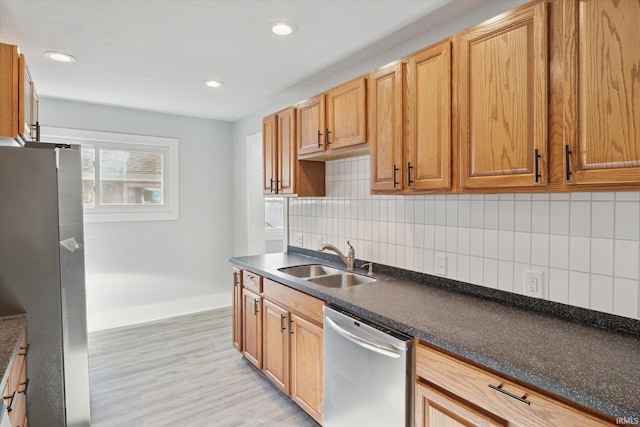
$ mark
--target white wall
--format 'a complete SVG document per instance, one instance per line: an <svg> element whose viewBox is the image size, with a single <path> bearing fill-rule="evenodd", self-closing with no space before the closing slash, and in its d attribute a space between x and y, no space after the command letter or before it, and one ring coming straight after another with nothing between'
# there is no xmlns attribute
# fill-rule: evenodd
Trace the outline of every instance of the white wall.
<svg viewBox="0 0 640 427"><path fill-rule="evenodd" d="M42 98L40 104L40 119L42 125L111 132L179 138L180 144L180 218L176 221L152 221L85 224L89 328L93 330L150 320L230 304L230 298L228 258L233 244L232 233L232 169L229 160L232 156L231 123L46 98Z"/></svg>
<svg viewBox="0 0 640 427"><path fill-rule="evenodd" d="M289 228L290 234L303 233L304 248L316 249L318 239L346 250L345 240L350 240L356 249L356 258L435 275L435 254L445 254L447 258L445 277L525 295L523 270L532 269L543 273L545 299L640 320L639 270L640 258L640 191L612 192L486 194L462 195L380 196L369 194L369 155L356 158L327 162L327 196L322 198L291 199Z"/></svg>
<svg viewBox="0 0 640 427"><path fill-rule="evenodd" d="M261 131L262 118L358 76L366 73L474 25L482 22L526 2L526 0L488 0L469 10L462 15L436 22L426 19L406 30L411 37L391 46L387 39L351 56L311 76L293 84L289 89L277 95L272 105L235 122L233 126L233 135L234 197L233 201L234 219L233 227L234 233L234 255L244 255L248 254L247 229L247 206L245 194L247 186L246 174L247 154L245 140L247 136ZM401 34L392 38L402 40Z"/></svg>

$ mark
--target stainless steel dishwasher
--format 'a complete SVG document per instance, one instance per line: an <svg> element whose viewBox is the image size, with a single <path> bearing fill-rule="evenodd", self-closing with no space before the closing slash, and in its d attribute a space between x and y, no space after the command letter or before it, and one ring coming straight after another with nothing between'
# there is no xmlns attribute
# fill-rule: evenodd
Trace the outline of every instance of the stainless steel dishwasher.
<svg viewBox="0 0 640 427"><path fill-rule="evenodd" d="M323 307L324 317L324 406L323 427L357 427L361 426L400 427L413 425L413 342L411 337L370 321L337 307L331 305Z"/></svg>

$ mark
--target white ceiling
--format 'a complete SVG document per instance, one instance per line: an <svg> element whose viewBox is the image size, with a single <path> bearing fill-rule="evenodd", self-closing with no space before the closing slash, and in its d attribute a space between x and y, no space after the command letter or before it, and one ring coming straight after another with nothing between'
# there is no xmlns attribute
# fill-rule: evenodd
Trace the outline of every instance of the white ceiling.
<svg viewBox="0 0 640 427"><path fill-rule="evenodd" d="M372 56L380 49L387 49L428 30L428 24L439 24L487 0L307 0L271 1L213 0L0 0L0 42L19 45L25 55L39 94L45 96L222 120L234 121L271 104L279 92L327 74L329 67L365 50ZM293 36L282 38L271 34L267 24L282 20L295 23L299 29ZM67 52L79 60L72 64L54 63L41 54L49 50ZM221 80L225 85L217 90L206 87L203 82L210 79Z"/></svg>

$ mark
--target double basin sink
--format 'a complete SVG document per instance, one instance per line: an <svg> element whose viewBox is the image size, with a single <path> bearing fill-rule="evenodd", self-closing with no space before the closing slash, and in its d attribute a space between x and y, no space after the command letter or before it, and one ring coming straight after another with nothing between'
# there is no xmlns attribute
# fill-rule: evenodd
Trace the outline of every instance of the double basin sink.
<svg viewBox="0 0 640 427"><path fill-rule="evenodd" d="M340 288L353 286L361 284L370 283L376 281L375 278L330 267L320 264L310 264L308 265L301 265L297 266L280 268L279 271L321 286L336 288Z"/></svg>

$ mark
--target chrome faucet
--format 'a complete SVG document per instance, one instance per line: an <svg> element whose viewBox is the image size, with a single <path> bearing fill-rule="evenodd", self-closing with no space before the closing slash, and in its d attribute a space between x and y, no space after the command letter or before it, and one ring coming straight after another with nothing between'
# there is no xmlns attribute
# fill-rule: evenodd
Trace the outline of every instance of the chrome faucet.
<svg viewBox="0 0 640 427"><path fill-rule="evenodd" d="M349 247L348 256L346 256L336 247L330 244L322 244L318 249L319 251L323 251L327 249L331 250L337 253L337 254L346 265L349 272L355 270L355 250L348 240L347 244Z"/></svg>

